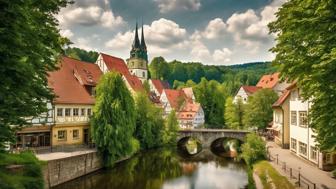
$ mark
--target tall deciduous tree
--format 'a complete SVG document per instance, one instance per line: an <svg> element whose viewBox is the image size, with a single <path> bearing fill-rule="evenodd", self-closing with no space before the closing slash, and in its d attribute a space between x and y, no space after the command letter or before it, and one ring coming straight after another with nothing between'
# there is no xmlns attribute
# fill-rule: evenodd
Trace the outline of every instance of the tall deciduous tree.
<svg viewBox="0 0 336 189"><path fill-rule="evenodd" d="M56 65L59 56L62 51L62 47L67 40L61 37L57 28L58 23L54 16L59 12L60 8L66 6L68 0L33 0L16 1L6 0L0 0L0 61L1 59L0 73L0 150L3 146L4 142L14 140L14 128L10 125L15 125L20 126L28 124L24 118L37 116L46 110L46 103L51 100L53 96L47 85L47 72L56 69Z"/></svg>
<svg viewBox="0 0 336 189"><path fill-rule="evenodd" d="M164 123L163 114L162 110L154 105L149 99L148 95L144 93L138 93L136 99L136 130L134 134L137 139L139 140L141 149L147 149L155 147L162 146L163 144L163 135L165 127Z"/></svg>
<svg viewBox="0 0 336 189"><path fill-rule="evenodd" d="M336 71L336 34L335 36L336 26L335 18L336 12L336 1L328 0L330 1L318 0L311 1L305 0L291 0L283 4L277 13L277 20L273 22L269 25L271 32L277 35L276 39L277 45L271 49L276 55L274 63L279 65L282 76L288 78L293 81L297 80L298 84L302 89L302 94L305 100L310 100L312 105L310 114L311 126L317 133L317 139L322 150L332 149L336 149L336 122L335 118L336 112L336 79L335 75Z"/></svg>
<svg viewBox="0 0 336 189"><path fill-rule="evenodd" d="M254 94L255 95L249 97L247 106L246 107L246 112L244 115L244 123L245 127L262 129L266 128L267 124L272 121L272 117L273 113L272 107L273 103L277 100L278 96L277 95L273 90L269 89L262 89L258 91Z"/></svg>
<svg viewBox="0 0 336 189"><path fill-rule="evenodd" d="M237 102L233 103L233 99L234 98L230 97L226 99L225 108L224 119L225 117L225 123L228 128L235 129L242 129L244 128L243 121L243 116L245 112L245 108L244 110L245 105L243 103L241 99L238 99Z"/></svg>
<svg viewBox="0 0 336 189"><path fill-rule="evenodd" d="M102 155L106 166L110 166L113 165L114 161L128 156L135 152L139 145L137 140L133 136L135 129L135 110L134 101L121 76L118 73L110 72L103 76L96 88L96 102L94 108L94 113L91 119L91 130L93 139L97 146L98 150Z"/></svg>

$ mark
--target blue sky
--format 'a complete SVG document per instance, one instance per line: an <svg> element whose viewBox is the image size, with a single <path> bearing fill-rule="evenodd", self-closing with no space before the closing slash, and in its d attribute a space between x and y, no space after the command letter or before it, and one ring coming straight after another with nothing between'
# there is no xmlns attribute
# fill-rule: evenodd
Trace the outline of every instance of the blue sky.
<svg viewBox="0 0 336 189"><path fill-rule="evenodd" d="M61 34L67 37L72 41L74 46L90 50L94 50L120 57L124 59L128 58L134 34L136 20L144 22L145 37L148 49L149 59L158 56L162 56L168 60L199 61L205 64L227 65L258 61L272 60L274 56L268 51L274 44L274 36L268 34L267 24L275 19L275 13L285 0L109 0L77 0L75 3L61 10L57 17L60 23Z"/></svg>

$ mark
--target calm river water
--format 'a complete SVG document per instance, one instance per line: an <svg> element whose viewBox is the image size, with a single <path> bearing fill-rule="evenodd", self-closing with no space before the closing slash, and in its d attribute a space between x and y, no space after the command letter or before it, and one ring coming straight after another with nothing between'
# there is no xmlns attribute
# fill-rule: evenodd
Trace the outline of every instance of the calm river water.
<svg viewBox="0 0 336 189"><path fill-rule="evenodd" d="M235 162L231 159L219 157L213 154L208 150L204 150L196 155L190 156L183 152L172 149L159 149L139 154L130 159L118 164L113 168L108 170L102 170L63 184L52 189L235 189L244 188L247 184L247 175L245 163Z"/></svg>

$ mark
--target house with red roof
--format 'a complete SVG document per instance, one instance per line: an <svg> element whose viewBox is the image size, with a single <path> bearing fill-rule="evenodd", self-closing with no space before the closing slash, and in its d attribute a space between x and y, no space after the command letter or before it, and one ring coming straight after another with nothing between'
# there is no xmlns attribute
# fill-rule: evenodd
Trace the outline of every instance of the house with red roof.
<svg viewBox="0 0 336 189"><path fill-rule="evenodd" d="M109 55L102 53L100 53L95 63L100 69L103 73L107 73L109 71L114 71L120 73L127 87L131 92L133 95L137 92L141 91L144 89L141 81L136 75L132 75L129 71L129 70L126 64L123 59Z"/></svg>
<svg viewBox="0 0 336 189"><path fill-rule="evenodd" d="M233 101L235 103L239 100L237 99L241 99L243 103L247 103L248 99L248 97L252 95L259 90L263 88L255 86L249 86L243 85L243 87L242 85L236 94Z"/></svg>
<svg viewBox="0 0 336 189"><path fill-rule="evenodd" d="M158 97L160 97L164 89L170 89L170 86L168 82L166 81L161 80L157 79L149 79L148 81L150 86L150 90L155 93Z"/></svg>
<svg viewBox="0 0 336 189"><path fill-rule="evenodd" d="M265 75L264 74L258 82L256 86L262 88L267 88L271 89L277 93L280 96L285 89L291 84L286 81L281 81L280 78L280 74L281 73L277 72L276 73Z"/></svg>
<svg viewBox="0 0 336 189"><path fill-rule="evenodd" d="M92 113L92 109L95 102L95 87L103 73L97 65L67 57L62 57L58 65L59 69L49 73L48 80L48 85L53 91L56 97L47 106L49 111L44 113L52 118L52 123L47 125L42 125L35 121L32 122L34 126L25 128L17 132L17 142L13 147L22 148L41 148L53 146L74 145L87 144L90 142L89 133L89 119Z"/></svg>
<svg viewBox="0 0 336 189"><path fill-rule="evenodd" d="M183 89L178 90L168 89L164 89L160 98L164 111L165 115L167 115L173 110L175 110L177 115L178 121L181 129L188 129L192 128L199 127L204 124L204 112L200 104L195 102L190 95L186 94Z"/></svg>
<svg viewBox="0 0 336 189"><path fill-rule="evenodd" d="M181 129L191 129L201 127L204 123L205 122L204 117L204 112L200 104L195 102L187 102L180 110L177 114L177 116L179 123Z"/></svg>

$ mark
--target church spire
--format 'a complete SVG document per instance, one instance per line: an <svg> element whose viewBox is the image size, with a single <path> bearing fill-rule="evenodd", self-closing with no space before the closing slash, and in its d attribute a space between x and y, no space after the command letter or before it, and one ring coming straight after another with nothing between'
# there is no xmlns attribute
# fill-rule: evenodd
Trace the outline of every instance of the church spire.
<svg viewBox="0 0 336 189"><path fill-rule="evenodd" d="M145 51L147 50L147 49L144 36L143 26L143 22L142 20L142 24L141 33L142 31L141 36L141 49Z"/></svg>
<svg viewBox="0 0 336 189"><path fill-rule="evenodd" d="M133 49L136 48L140 48L140 43L138 35L138 24L136 20L136 23L135 36L132 47Z"/></svg>

